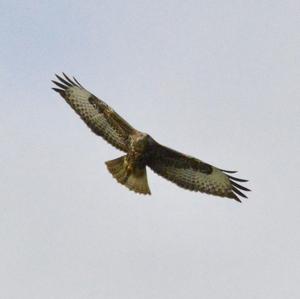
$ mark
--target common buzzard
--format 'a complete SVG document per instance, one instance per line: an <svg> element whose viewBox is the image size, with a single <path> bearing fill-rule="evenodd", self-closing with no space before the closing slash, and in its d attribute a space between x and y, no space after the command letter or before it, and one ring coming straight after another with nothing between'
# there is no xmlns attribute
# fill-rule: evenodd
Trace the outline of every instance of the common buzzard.
<svg viewBox="0 0 300 299"><path fill-rule="evenodd" d="M190 190L203 192L214 195L231 198L240 202L240 197L247 197L241 190L246 191L251 191L237 183L248 181L231 176L234 171L223 170L208 164L196 158L186 155L164 146L155 141L150 135L141 132L135 129L104 102L95 96L82 86L75 78L71 79L63 73L64 77L56 75L58 81L51 81L59 87L53 89L61 95L94 133L102 137L111 144L127 154L116 159L106 162L106 166L116 180L131 190L143 194L151 194L148 184L146 170L146 166L150 167L154 172L181 187Z"/></svg>

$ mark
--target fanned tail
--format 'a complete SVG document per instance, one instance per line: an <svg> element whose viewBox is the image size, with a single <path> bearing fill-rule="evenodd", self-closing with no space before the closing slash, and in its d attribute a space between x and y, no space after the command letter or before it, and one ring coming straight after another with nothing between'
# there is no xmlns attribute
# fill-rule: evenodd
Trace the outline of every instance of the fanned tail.
<svg viewBox="0 0 300 299"><path fill-rule="evenodd" d="M146 167L140 168L136 165L133 169L128 168L128 163L125 155L113 160L105 162L107 167L109 171L117 181L125 186L129 189L137 193L146 194L151 194L148 184L147 178Z"/></svg>

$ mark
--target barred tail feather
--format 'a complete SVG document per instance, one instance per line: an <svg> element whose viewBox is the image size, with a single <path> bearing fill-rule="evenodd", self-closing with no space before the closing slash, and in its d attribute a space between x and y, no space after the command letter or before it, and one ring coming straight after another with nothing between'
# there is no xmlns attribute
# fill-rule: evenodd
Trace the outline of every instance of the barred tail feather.
<svg viewBox="0 0 300 299"><path fill-rule="evenodd" d="M119 183L124 185L129 189L137 193L146 194L151 194L148 184L147 178L146 167L140 168L136 167L129 171L127 167L126 155L110 161L105 162L107 167L109 171L112 175Z"/></svg>

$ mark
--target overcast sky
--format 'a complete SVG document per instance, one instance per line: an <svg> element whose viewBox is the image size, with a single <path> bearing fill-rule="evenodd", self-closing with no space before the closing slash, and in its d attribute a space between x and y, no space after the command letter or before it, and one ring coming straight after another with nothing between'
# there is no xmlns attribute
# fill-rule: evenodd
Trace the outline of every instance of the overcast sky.
<svg viewBox="0 0 300 299"><path fill-rule="evenodd" d="M262 299L300 298L300 215L299 164L300 68L299 1L233 1L172 0L146 1L131 0L121 1L5 1L0 1L0 79L1 99L0 122L0 298L57 299L119 299L179 299L183 298ZM106 168L104 162L119 157L121 153L92 133L58 95L51 90L54 73L63 72L75 76L83 85L110 105L135 127L150 134L161 143L224 169L240 170L237 176L251 180L246 186L253 190L241 205L231 200L183 190L147 170L152 197L137 195L116 182Z"/></svg>

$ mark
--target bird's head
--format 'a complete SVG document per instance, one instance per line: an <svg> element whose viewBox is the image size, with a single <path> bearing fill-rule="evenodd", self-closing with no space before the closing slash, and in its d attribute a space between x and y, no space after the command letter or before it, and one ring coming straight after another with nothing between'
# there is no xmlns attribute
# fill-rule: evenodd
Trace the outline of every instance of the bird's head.
<svg viewBox="0 0 300 299"><path fill-rule="evenodd" d="M151 148L151 147L155 142L153 138L148 134L140 132L139 132L135 134L133 140L133 144L135 151L141 152L145 152Z"/></svg>

